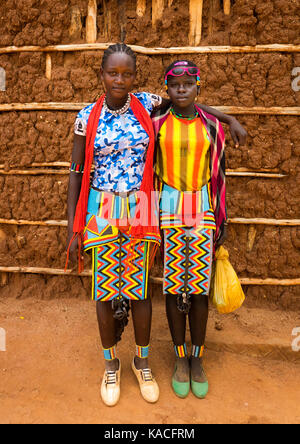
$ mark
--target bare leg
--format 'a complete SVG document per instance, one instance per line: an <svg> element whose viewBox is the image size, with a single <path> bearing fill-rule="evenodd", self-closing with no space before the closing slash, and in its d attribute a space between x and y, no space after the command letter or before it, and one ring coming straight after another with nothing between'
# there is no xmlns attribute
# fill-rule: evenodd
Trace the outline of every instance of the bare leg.
<svg viewBox="0 0 300 444"><path fill-rule="evenodd" d="M97 316L100 335L103 348L107 349L113 347L116 343L116 322L113 316L113 312L111 302L99 302L99 300L96 304ZM114 371L118 370L119 364L118 358L111 361L105 361L107 371Z"/></svg>
<svg viewBox="0 0 300 444"><path fill-rule="evenodd" d="M176 345L183 345L185 342L186 328L186 314L180 312L177 307L177 299L176 295L166 295L166 309L169 326L173 342ZM189 364L187 356L186 358L176 358L176 366L177 368L175 376L174 374L175 379L179 382L185 382L189 380Z"/></svg>
<svg viewBox="0 0 300 444"><path fill-rule="evenodd" d="M152 317L152 302L150 298L143 301L132 301L131 306L133 322L135 337L136 344L142 346L148 346L150 342L151 329ZM136 356L135 359L135 365L137 369L142 369L149 368L148 358L140 358Z"/></svg>
<svg viewBox="0 0 300 444"><path fill-rule="evenodd" d="M191 335L192 344L200 347L204 345L205 340L208 317L208 296L204 295L192 295L192 303L189 315L189 319ZM206 380L204 372L202 365L202 358L191 357L191 373L192 379L196 382L205 382Z"/></svg>

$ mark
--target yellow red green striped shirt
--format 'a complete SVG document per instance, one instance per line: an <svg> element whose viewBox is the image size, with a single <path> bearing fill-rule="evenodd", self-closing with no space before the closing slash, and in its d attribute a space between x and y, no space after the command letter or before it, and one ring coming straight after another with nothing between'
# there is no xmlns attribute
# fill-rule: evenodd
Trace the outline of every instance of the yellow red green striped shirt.
<svg viewBox="0 0 300 444"><path fill-rule="evenodd" d="M162 126L158 135L158 144L155 171L159 178L168 185L180 191L196 191L200 189L210 181L210 140L206 129L200 117L190 121L179 119L171 113Z"/></svg>

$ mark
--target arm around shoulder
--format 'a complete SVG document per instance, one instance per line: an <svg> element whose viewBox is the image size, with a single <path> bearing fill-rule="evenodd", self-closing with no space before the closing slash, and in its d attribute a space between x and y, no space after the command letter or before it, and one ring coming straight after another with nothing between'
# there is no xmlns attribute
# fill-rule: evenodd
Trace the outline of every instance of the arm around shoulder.
<svg viewBox="0 0 300 444"><path fill-rule="evenodd" d="M197 105L205 112L209 113L215 117L221 122L229 125L230 134L234 142L236 147L246 144L247 132L243 126L232 116L223 113L211 107L197 103Z"/></svg>

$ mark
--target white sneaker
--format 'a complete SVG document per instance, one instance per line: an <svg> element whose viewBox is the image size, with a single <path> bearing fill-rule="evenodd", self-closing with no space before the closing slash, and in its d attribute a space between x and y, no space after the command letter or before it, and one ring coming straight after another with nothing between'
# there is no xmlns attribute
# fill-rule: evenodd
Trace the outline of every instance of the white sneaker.
<svg viewBox="0 0 300 444"><path fill-rule="evenodd" d="M101 387L101 396L104 403L108 406L113 406L117 404L119 400L120 396L120 384L121 364L119 360L119 369L116 371L105 371Z"/></svg>
<svg viewBox="0 0 300 444"><path fill-rule="evenodd" d="M147 368L148 369L136 369L134 359L132 365L132 369L137 378L138 382L140 386L140 390L143 397L146 401L150 403L154 403L158 401L159 397L159 388L157 383L154 377L153 377L151 369Z"/></svg>

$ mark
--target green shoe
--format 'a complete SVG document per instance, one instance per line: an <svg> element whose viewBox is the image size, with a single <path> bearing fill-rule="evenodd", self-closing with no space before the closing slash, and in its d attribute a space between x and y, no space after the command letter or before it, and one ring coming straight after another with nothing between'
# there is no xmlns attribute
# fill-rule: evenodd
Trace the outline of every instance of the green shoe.
<svg viewBox="0 0 300 444"><path fill-rule="evenodd" d="M191 386L193 394L197 397L201 399L204 399L206 396L208 392L209 387L208 382L201 383L191 380Z"/></svg>
<svg viewBox="0 0 300 444"><path fill-rule="evenodd" d="M180 382L176 380L174 376L177 370L177 366L175 366L175 369L174 374L172 378L172 387L176 395L181 398L186 398L189 393L190 389L190 381L186 382Z"/></svg>
<svg viewBox="0 0 300 444"><path fill-rule="evenodd" d="M206 396L208 392L209 386L206 375L202 367L202 370L204 378L204 382L198 382L194 381L191 377L191 386L193 394L197 397L201 399L204 399Z"/></svg>
<svg viewBox="0 0 300 444"><path fill-rule="evenodd" d="M192 374L191 377L191 388L193 393L197 398L204 399L206 396L208 392L209 386L207 378L204 370L202 365L202 361L200 362L202 374L202 378L201 378L203 382L197 382L192 379ZM190 359L190 366L192 369L192 362L191 364L192 356Z"/></svg>

